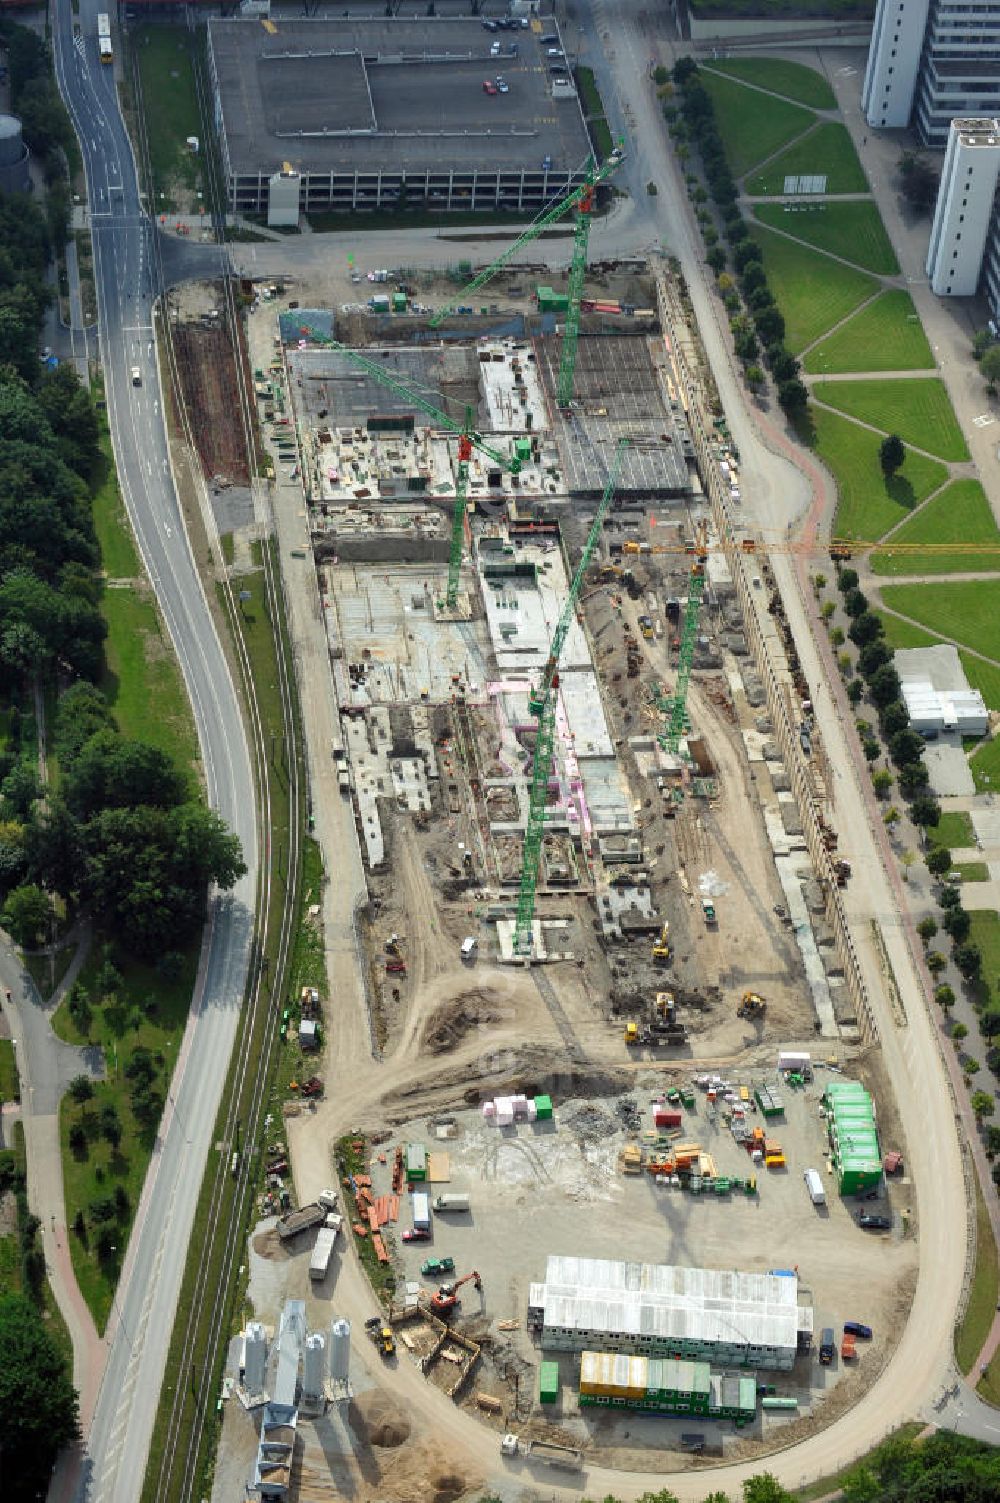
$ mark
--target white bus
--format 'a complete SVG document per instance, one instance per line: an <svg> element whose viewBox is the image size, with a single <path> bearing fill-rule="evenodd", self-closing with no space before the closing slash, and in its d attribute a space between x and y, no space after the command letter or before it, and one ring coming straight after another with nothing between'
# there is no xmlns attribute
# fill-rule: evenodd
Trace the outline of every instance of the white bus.
<svg viewBox="0 0 1000 1503"><path fill-rule="evenodd" d="M99 13L97 19L99 54L102 62L109 63L113 61L113 51L111 37L110 17L108 13Z"/></svg>

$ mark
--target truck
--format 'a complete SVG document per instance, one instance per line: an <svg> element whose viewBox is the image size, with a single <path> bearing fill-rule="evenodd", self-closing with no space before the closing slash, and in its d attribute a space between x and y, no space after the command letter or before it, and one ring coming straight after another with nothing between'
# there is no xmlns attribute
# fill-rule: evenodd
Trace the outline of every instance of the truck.
<svg viewBox="0 0 1000 1503"><path fill-rule="evenodd" d="M811 1168L804 1171L804 1180L812 1203L817 1206L826 1205L826 1198L824 1185L818 1171Z"/></svg>
<svg viewBox="0 0 1000 1503"><path fill-rule="evenodd" d="M97 19L97 30L99 55L102 63L113 63L113 50L111 36L110 13L99 13Z"/></svg>
<svg viewBox="0 0 1000 1503"><path fill-rule="evenodd" d="M323 1222L327 1215L327 1210L316 1201L288 1214L277 1221L276 1228L280 1240L286 1241L306 1230Z"/></svg>
<svg viewBox="0 0 1000 1503"><path fill-rule="evenodd" d="M701 901L702 912L706 925L714 925L716 922L716 911L714 905L710 899L702 896Z"/></svg>
<svg viewBox="0 0 1000 1503"><path fill-rule="evenodd" d="M819 1361L821 1365L832 1365L836 1349L835 1338L833 1328L822 1328L819 1349Z"/></svg>
<svg viewBox="0 0 1000 1503"><path fill-rule="evenodd" d="M438 1213L459 1212L469 1212L471 1208L470 1195L462 1193L452 1193L436 1197L433 1202L433 1210Z"/></svg>
<svg viewBox="0 0 1000 1503"><path fill-rule="evenodd" d="M581 1470L583 1463L583 1453L581 1449L540 1440L522 1440L515 1434L508 1433L501 1437L501 1454L508 1458L522 1457L530 1461L537 1461L547 1465L572 1470Z"/></svg>
<svg viewBox="0 0 1000 1503"><path fill-rule="evenodd" d="M326 1277L340 1226L323 1224L319 1231L313 1249L309 1267L310 1280L319 1280Z"/></svg>
<svg viewBox="0 0 1000 1503"><path fill-rule="evenodd" d="M429 1230L431 1221L429 1196L423 1192L416 1192L412 1198L412 1219L414 1228L425 1231Z"/></svg>

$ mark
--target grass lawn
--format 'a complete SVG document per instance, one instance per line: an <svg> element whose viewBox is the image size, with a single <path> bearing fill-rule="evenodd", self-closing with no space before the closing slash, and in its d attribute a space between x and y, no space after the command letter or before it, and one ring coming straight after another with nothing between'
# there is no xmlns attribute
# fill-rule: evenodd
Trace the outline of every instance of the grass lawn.
<svg viewBox="0 0 1000 1503"><path fill-rule="evenodd" d="M791 352L798 354L835 324L846 318L855 307L877 290L877 283L869 276L764 228L753 226L751 237L761 245L765 269L773 292L786 321L786 345Z"/></svg>
<svg viewBox="0 0 1000 1503"><path fill-rule="evenodd" d="M94 524L101 553L102 567L106 577L113 579L131 579L139 577L142 573L131 530L119 490L106 420L101 413L101 446L105 467L103 478L94 495L92 503Z"/></svg>
<svg viewBox="0 0 1000 1503"><path fill-rule="evenodd" d="M971 687L979 690L988 708L992 710L1000 710L1000 664L992 664L972 653L960 650L960 658Z"/></svg>
<svg viewBox="0 0 1000 1503"><path fill-rule="evenodd" d="M149 1050L155 1067L151 1090L162 1102L172 1073L176 1052L188 1015L200 948L199 939L179 958L179 973L169 981L157 971L123 956L110 956L110 971L103 952L95 948L81 972L78 984L86 991L90 1016L70 1015L68 999L57 1010L52 1023L57 1036L74 1043L92 1042L102 1046L109 1078L94 1085L94 1097L82 1106L65 1096L60 1108L60 1129L71 1254L79 1285L100 1331L106 1323L155 1136L157 1117L145 1124L136 1118L131 1103L133 1084L125 1072L137 1047ZM114 1197L121 1186L126 1198L109 1219L115 1234L114 1252L102 1261L94 1248L98 1223L91 1210L95 1202ZM98 1123L102 1107L113 1106L121 1126L121 1141L115 1149L101 1134ZM87 1139L85 1147L73 1149L68 1138L74 1123L83 1126ZM76 1213L83 1213L82 1237Z"/></svg>
<svg viewBox="0 0 1000 1503"><path fill-rule="evenodd" d="M0 1044L0 1102L20 1101L20 1087L13 1042L9 1039L1 1039Z"/></svg>
<svg viewBox="0 0 1000 1503"><path fill-rule="evenodd" d="M943 811L937 824L927 830L930 843L945 847L950 850L975 845L975 837L970 815L965 811Z"/></svg>
<svg viewBox="0 0 1000 1503"><path fill-rule="evenodd" d="M963 883L976 882L984 882L989 880L989 870L986 862L971 862L957 864L953 869L959 876Z"/></svg>
<svg viewBox="0 0 1000 1503"><path fill-rule="evenodd" d="M941 639L901 618L888 611L877 611L883 624L886 644L894 650L938 645Z"/></svg>
<svg viewBox="0 0 1000 1503"><path fill-rule="evenodd" d="M874 554L871 561L873 572L886 575L944 574L967 571L988 571L1000 569L1000 534L981 484L974 480L957 480L948 485L889 539L884 550ZM941 553L893 553L894 544L923 545L968 544L968 551ZM997 551L986 553L975 553L976 543L994 545Z"/></svg>
<svg viewBox="0 0 1000 1503"><path fill-rule="evenodd" d="M968 459L968 450L943 383L938 377L920 377L912 379L818 382L812 387L815 397L848 415L870 424L885 433L895 433L907 444L915 445L946 460L960 462Z"/></svg>
<svg viewBox="0 0 1000 1503"><path fill-rule="evenodd" d="M1000 736L984 741L970 758L969 765L978 791L995 791L1000 788Z"/></svg>
<svg viewBox="0 0 1000 1503"><path fill-rule="evenodd" d="M889 290L881 294L805 355L803 363L806 373L819 375L888 370L933 369L935 362L910 294L901 290Z"/></svg>
<svg viewBox="0 0 1000 1503"><path fill-rule="evenodd" d="M817 109L832 109L836 107L835 95L827 82L816 70L799 63L782 59L754 57L714 62L701 68L703 72L716 72L782 95L803 105Z"/></svg>
<svg viewBox="0 0 1000 1503"><path fill-rule="evenodd" d="M894 275L900 270L876 205L870 201L829 201L810 204L794 213L782 204L758 204L754 210L756 218L769 227L782 231L814 247L845 259L875 274Z"/></svg>
<svg viewBox="0 0 1000 1503"><path fill-rule="evenodd" d="M814 123L815 115L800 106L767 96L720 75L702 71L701 78L714 103L717 124L733 177L742 177L752 166L770 156Z"/></svg>
<svg viewBox="0 0 1000 1503"><path fill-rule="evenodd" d="M870 540L876 540L908 514L946 479L946 469L935 461L908 450L903 470L887 482L878 463L880 436L826 409L814 407L811 412L817 453L834 475L838 487L839 499L833 530L837 537Z"/></svg>
<svg viewBox="0 0 1000 1503"><path fill-rule="evenodd" d="M982 999L987 1006L1000 1004L1000 915L993 911L971 911L970 940L978 946L982 955L982 968L979 986ZM1000 1379L1000 1366L996 1376Z"/></svg>
<svg viewBox="0 0 1000 1503"><path fill-rule="evenodd" d="M885 605L912 618L932 631L970 646L983 653L1000 661L1000 613L996 610L997 590L996 582L988 581L954 581L938 584L902 584L885 586L882 592Z"/></svg>
<svg viewBox="0 0 1000 1503"><path fill-rule="evenodd" d="M202 187L201 158L192 154L185 144L188 136L202 137L203 129L195 82L196 34L179 24L136 27L132 40L141 80L156 208L160 212L172 206L177 190L185 190L185 196Z"/></svg>
<svg viewBox="0 0 1000 1503"><path fill-rule="evenodd" d="M869 186L846 127L839 123L822 123L771 160L762 171L747 180L744 191L751 197L781 196L785 190L785 177L797 175L827 175L827 194L867 193ZM764 156L758 154L753 160L762 161Z"/></svg>
<svg viewBox="0 0 1000 1503"><path fill-rule="evenodd" d="M105 591L100 607L110 629L105 646L107 671L101 683L123 735L140 739L169 752L180 767L191 769L198 761L198 749L188 698L170 642L148 588L110 588Z"/></svg>
<svg viewBox="0 0 1000 1503"><path fill-rule="evenodd" d="M984 1197L976 1175L976 1258L968 1302L964 1316L955 1333L955 1356L962 1374L969 1374L993 1324L1000 1290L1000 1264Z"/></svg>

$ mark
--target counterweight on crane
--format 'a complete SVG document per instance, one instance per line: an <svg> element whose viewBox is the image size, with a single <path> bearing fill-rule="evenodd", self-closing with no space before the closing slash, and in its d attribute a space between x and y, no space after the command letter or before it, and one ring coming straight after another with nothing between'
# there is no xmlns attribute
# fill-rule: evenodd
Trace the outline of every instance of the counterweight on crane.
<svg viewBox="0 0 1000 1503"><path fill-rule="evenodd" d="M558 686L558 664L565 641L574 617L577 600L606 515L613 499L623 454L629 440L623 437L618 443L605 488L553 636L548 657L537 684L529 695L529 710L538 725L532 769L529 804L514 934L515 954L530 955L537 883L548 798L548 789L555 735L555 715Z"/></svg>

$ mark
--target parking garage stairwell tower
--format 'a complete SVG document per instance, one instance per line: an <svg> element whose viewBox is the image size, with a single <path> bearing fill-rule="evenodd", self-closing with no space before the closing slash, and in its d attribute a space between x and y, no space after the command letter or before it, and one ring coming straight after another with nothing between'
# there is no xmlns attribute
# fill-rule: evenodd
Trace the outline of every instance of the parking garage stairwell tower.
<svg viewBox="0 0 1000 1503"><path fill-rule="evenodd" d="M630 439L623 437L618 442L606 485L551 642L549 655L537 684L529 695L529 711L537 721L538 727L533 761L528 813L513 942L514 953L529 958L531 953L536 890L548 798L548 789L555 735L555 716L559 659L574 616L577 600L606 515L613 499L622 457Z"/></svg>

